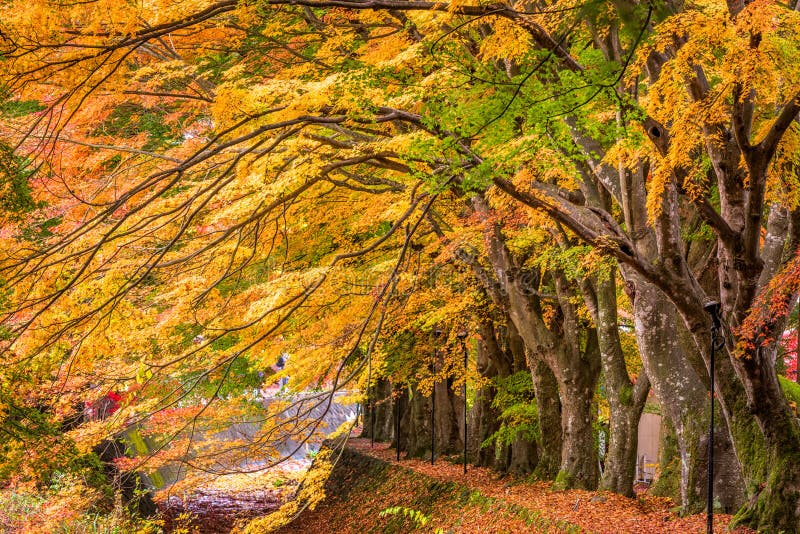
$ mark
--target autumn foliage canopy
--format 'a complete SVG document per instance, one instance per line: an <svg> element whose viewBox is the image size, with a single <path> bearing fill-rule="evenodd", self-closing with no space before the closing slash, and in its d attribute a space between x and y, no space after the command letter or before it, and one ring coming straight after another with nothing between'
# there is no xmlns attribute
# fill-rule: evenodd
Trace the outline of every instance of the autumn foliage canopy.
<svg viewBox="0 0 800 534"><path fill-rule="evenodd" d="M333 404L360 405L367 414L363 432L398 442L410 457L428 454L431 430L442 454L460 454L464 421L461 386L467 384L470 462L553 480L556 488L604 489L631 496L636 472L636 432L642 410L659 411L674 449L659 468L675 501L689 512L704 507L709 385L712 324L705 306L719 301L723 319L715 358L719 471L728 482L719 503L741 523L775 532L800 530L800 429L792 385L783 376L781 335L793 327L800 285L800 62L800 15L794 2L700 0L511 2L394 0L88 0L10 0L0 10L0 483L46 487L55 474L97 472L97 446L134 428L147 447L115 462L122 472L184 465L187 477L277 466L310 441L338 430L321 422ZM234 424L250 424L248 436L217 439ZM394 409L404 415L399 439L391 422Z"/></svg>

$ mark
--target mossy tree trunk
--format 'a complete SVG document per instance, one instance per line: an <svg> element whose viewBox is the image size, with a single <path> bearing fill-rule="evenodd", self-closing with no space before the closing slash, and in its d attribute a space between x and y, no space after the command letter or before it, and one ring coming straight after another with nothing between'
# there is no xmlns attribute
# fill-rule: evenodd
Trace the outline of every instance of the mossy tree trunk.
<svg viewBox="0 0 800 534"><path fill-rule="evenodd" d="M529 355L529 361L538 411L538 421L539 431L537 435L538 462L533 475L540 480L552 480L557 476L561 463L561 453L563 444L561 422L561 405L558 393L558 384L550 368L541 360Z"/></svg>
<svg viewBox="0 0 800 534"><path fill-rule="evenodd" d="M551 331L542 318L539 306L534 302L532 306L519 297L523 296L518 289L510 289L518 295L512 298L511 316L527 346L539 360L545 362L552 372L558 386L561 411L561 430L562 438L561 463L556 481L559 488L595 489L597 485L599 472L593 424L595 419L595 410L593 398L600 371L600 359L596 329L581 327L562 276L555 275L560 315L553 324L557 330Z"/></svg>
<svg viewBox="0 0 800 534"><path fill-rule="evenodd" d="M545 322L540 293L544 280L535 272L519 268L518 262L506 245L499 226L492 224L487 227L486 236L489 247L488 256L497 280L506 298L509 317L531 355L549 366L557 382L561 407L562 450L557 486L563 488L593 489L597 487L599 472L593 425L595 418L593 398L600 371L600 356L596 329L582 322L573 303L575 291L563 273L553 270L546 272L548 287L556 294L547 303L553 307L556 316ZM489 207L483 198L475 196L472 203L478 213L489 215Z"/></svg>
<svg viewBox="0 0 800 534"><path fill-rule="evenodd" d="M628 372L620 339L617 312L616 283L616 271L612 270L607 276L595 277L582 283L584 299L592 315L597 328L602 367L610 410L610 432L604 472L600 482L600 488L632 497L637 455L639 421L650 389L647 373L643 370L634 382Z"/></svg>
<svg viewBox="0 0 800 534"><path fill-rule="evenodd" d="M500 413L493 405L493 401L496 394L496 387L490 383L480 388L477 392L472 412L473 427L475 431L471 433L472 439L470 445L471 456L475 465L486 467L494 467L496 459L495 448L482 445L500 429ZM480 324L480 338L477 348L477 370L481 377L491 380L498 375L497 361L502 352L496 342L494 326L490 320Z"/></svg>

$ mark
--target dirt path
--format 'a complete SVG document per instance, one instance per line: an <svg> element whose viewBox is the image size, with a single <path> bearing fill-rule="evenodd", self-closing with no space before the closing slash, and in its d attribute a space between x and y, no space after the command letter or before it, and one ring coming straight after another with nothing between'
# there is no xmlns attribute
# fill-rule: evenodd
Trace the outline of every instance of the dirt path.
<svg viewBox="0 0 800 534"><path fill-rule="evenodd" d="M399 463L395 461L395 450L382 443L371 448L368 439L351 439L348 444L349 448L391 464L401 466L432 478L461 485L480 491L484 496L539 512L555 523L578 525L583 531L603 534L706 533L706 515L700 514L682 518L670 510L674 504L667 499L649 496L643 496L633 499L606 492L570 491L550 491L548 483L515 481L508 478L498 478L497 473L485 468L468 466L467 475L463 474L463 466L440 458L433 466L427 461L402 459ZM731 519L731 515L717 514L715 518L715 533L731 532L726 528ZM736 534L747 534L755 531L741 528L736 530Z"/></svg>

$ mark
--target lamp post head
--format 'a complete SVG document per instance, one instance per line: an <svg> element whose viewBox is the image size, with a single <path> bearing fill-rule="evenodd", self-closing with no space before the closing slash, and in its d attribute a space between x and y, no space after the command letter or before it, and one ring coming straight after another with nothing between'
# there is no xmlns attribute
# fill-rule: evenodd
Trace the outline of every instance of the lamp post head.
<svg viewBox="0 0 800 534"><path fill-rule="evenodd" d="M468 332L466 330L462 330L457 333L457 338L462 341L464 341L467 337L468 336Z"/></svg>
<svg viewBox="0 0 800 534"><path fill-rule="evenodd" d="M442 336L443 333L441 329L437 327L433 330L433 334L434 338L438 338Z"/></svg>
<svg viewBox="0 0 800 534"><path fill-rule="evenodd" d="M716 301L711 301L704 304L704 309L710 316L714 328L720 328L720 322L721 304Z"/></svg>

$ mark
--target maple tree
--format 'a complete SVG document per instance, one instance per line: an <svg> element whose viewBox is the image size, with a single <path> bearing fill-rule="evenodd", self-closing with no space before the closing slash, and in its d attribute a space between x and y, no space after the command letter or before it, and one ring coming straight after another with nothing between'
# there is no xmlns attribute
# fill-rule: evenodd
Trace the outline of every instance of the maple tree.
<svg viewBox="0 0 800 534"><path fill-rule="evenodd" d="M0 427L10 438L1 453L4 471L27 470L29 478L47 478L47 462L63 465L134 424L155 445L149 455L117 462L124 470L183 463L199 471L226 472L258 457L273 466L288 456L280 446L329 432L319 422L339 390L370 407L365 431L389 438L411 455L425 455L433 429L439 453L460 453L464 423L458 386L471 380L477 428L469 454L479 463L556 479L557 486L632 493L638 422L651 386L678 440L680 505L693 510L701 501L712 323L705 306L720 301L725 345L716 362L716 398L725 418L717 424L717 473L730 482L718 494L723 507L742 507L736 520L763 529L797 530L800 428L775 366L779 338L797 296L797 116L800 109L796 56L800 42L797 7L774 1L681 3L549 2L514 4L380 0L157 1L139 4L102 0L74 4L37 0L3 4L0 37L5 95L0 166L2 174L2 351ZM597 390L608 407L609 449L600 478L596 445ZM253 390L286 376L300 396L263 405ZM119 409L102 419L75 421L77 406L98 402L119 394ZM258 430L250 439L222 441L211 438L235 421L257 422ZM474 332L474 370L463 370L457 333ZM530 373L529 393L502 405L511 377ZM629 315L637 348L626 341L621 314ZM273 374L272 363L284 352L292 354L286 369ZM400 433L394 432L392 408L404 412ZM495 436L494 452L480 446Z"/></svg>

